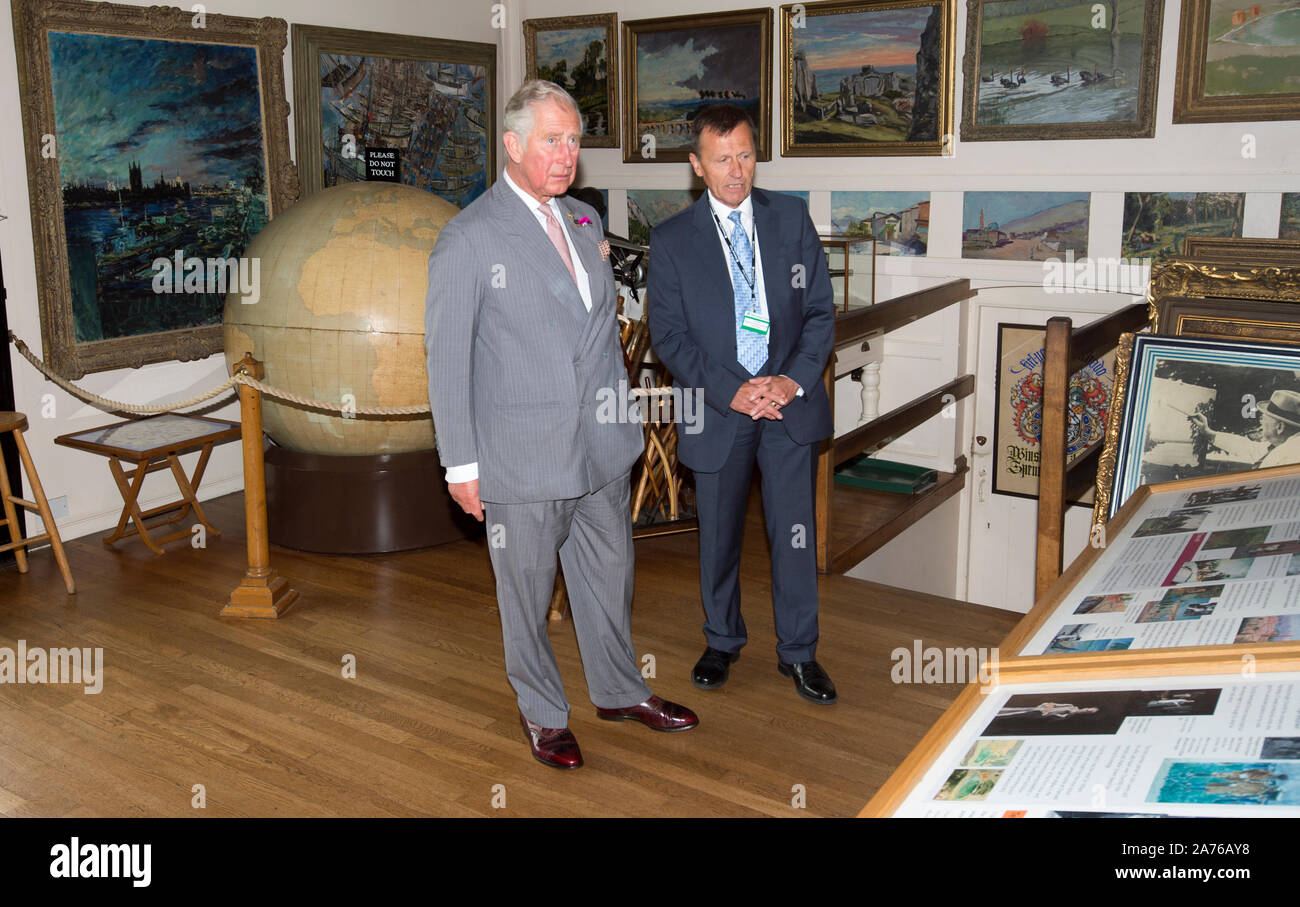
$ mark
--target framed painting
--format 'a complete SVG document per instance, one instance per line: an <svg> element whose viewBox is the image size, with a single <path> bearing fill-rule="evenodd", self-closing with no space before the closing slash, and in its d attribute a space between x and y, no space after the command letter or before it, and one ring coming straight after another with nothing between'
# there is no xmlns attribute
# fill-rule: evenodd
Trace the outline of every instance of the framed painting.
<svg viewBox="0 0 1300 907"><path fill-rule="evenodd" d="M604 14L524 20L523 25L527 79L544 79L562 86L577 100L584 119L583 147L620 148L617 31L617 14Z"/></svg>
<svg viewBox="0 0 1300 907"><path fill-rule="evenodd" d="M679 16L623 22L623 162L686 162L691 144L691 122L699 109L722 102L744 108L755 124L758 161L771 159L771 109L772 9L764 8L689 16Z"/></svg>
<svg viewBox="0 0 1300 907"><path fill-rule="evenodd" d="M424 189L462 208L487 190L496 177L496 45L294 24L292 28L296 145L304 195L341 183L380 179Z"/></svg>
<svg viewBox="0 0 1300 907"><path fill-rule="evenodd" d="M1223 0L1183 0L1180 27L1173 123L1237 122L1300 119L1300 83L1296 75L1300 70L1300 11L1291 0L1259 0L1248 4Z"/></svg>
<svg viewBox="0 0 1300 907"><path fill-rule="evenodd" d="M1271 267L1300 268L1300 238L1263 238L1213 237L1190 235L1183 240L1183 259L1227 268L1248 269Z"/></svg>
<svg viewBox="0 0 1300 907"><path fill-rule="evenodd" d="M1174 261L1159 264L1152 268L1148 293L1149 312L1155 332L1183 336L1199 336L1295 344L1300 343L1300 272L1289 268L1271 267L1225 266L1199 261Z"/></svg>
<svg viewBox="0 0 1300 907"><path fill-rule="evenodd" d="M281 20L244 18L170 8L79 2L44 3L15 0L13 10L22 117L34 240L44 359L65 377L162 361L201 359L222 350L221 321L229 274L252 275L241 257L244 248L270 217L291 205L298 195L297 173L289 156L286 101L282 65L287 25Z"/></svg>
<svg viewBox="0 0 1300 907"><path fill-rule="evenodd" d="M1043 376L1045 329L1042 325L999 324L995 394L993 493L1037 499L1041 450ZM1113 385L1115 351L1111 350L1070 377L1066 443L1067 464L1072 463L1104 438Z"/></svg>
<svg viewBox="0 0 1300 907"><path fill-rule="evenodd" d="M929 192L885 191L837 191L831 191L831 224L834 235L846 238L861 237L864 242L874 242L876 255L922 256L927 255L931 199Z"/></svg>
<svg viewBox="0 0 1300 907"><path fill-rule="evenodd" d="M1062 260L1071 252L1077 260L1086 258L1091 194L1087 192L988 191L963 193L962 258L1032 261Z"/></svg>
<svg viewBox="0 0 1300 907"><path fill-rule="evenodd" d="M848 2L783 5L782 10L782 154L786 156L849 156L953 154L952 137L956 0L859 0Z"/></svg>
<svg viewBox="0 0 1300 907"><path fill-rule="evenodd" d="M1164 0L1108 0L1102 3L1063 4L1057 0L967 0L968 11L961 138L965 141L997 141L1153 137Z"/></svg>
<svg viewBox="0 0 1300 907"><path fill-rule="evenodd" d="M1240 237L1243 232L1245 193L1216 192L1167 193L1163 192L1126 192L1124 198L1121 256L1127 259L1148 259L1158 262L1179 257L1186 239L1197 236Z"/></svg>
<svg viewBox="0 0 1300 907"><path fill-rule="evenodd" d="M1282 239L1300 239L1300 192L1282 193L1278 235Z"/></svg>
<svg viewBox="0 0 1300 907"><path fill-rule="evenodd" d="M1127 334L1122 337L1116 358L1114 400L1108 419L1105 444L1099 464L1093 523L1105 523L1141 485L1300 463L1300 347L1208 338Z"/></svg>

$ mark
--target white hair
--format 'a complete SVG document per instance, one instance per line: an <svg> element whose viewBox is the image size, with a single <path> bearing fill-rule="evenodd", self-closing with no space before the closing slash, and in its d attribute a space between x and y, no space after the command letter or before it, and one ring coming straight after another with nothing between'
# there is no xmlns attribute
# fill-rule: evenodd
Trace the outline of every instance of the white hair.
<svg viewBox="0 0 1300 907"><path fill-rule="evenodd" d="M504 109L504 126L506 131L515 133L519 138L522 146L526 147L528 139L533 130L536 105L547 100L554 100L570 108L579 120L580 128L586 128L580 109L576 101L564 88L550 81L536 79L525 82L509 99Z"/></svg>

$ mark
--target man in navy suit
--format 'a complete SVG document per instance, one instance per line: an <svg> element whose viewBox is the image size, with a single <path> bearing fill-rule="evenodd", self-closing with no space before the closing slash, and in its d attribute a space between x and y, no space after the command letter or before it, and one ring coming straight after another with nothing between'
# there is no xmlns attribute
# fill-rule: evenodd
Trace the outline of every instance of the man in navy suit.
<svg viewBox="0 0 1300 907"><path fill-rule="evenodd" d="M824 252L805 205L795 197L753 189L756 154L753 125L745 111L727 104L701 110L694 121L691 165L709 189L696 204L652 230L648 289L649 323L653 349L682 389L702 388L705 404L698 432L680 432L677 454L695 473L706 650L691 674L695 686L711 690L723 684L748 637L740 607L740 551L752 470L757 461L771 555L778 666L805 699L825 705L837 701L835 687L814 656L819 633L815 549L814 484L818 443L833 433L832 413L821 376L833 348L834 307Z"/></svg>

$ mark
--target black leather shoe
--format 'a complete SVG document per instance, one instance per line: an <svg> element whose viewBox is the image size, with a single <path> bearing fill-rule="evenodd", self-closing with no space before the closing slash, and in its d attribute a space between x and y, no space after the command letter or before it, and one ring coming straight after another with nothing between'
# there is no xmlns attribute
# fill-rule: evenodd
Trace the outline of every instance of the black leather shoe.
<svg viewBox="0 0 1300 907"><path fill-rule="evenodd" d="M791 664L779 662L778 669L781 674L794 679L796 689L800 696L812 702L820 704L834 704L837 700L837 694L833 683L822 667L815 661Z"/></svg>
<svg viewBox="0 0 1300 907"><path fill-rule="evenodd" d="M739 652L729 653L708 646L692 671L691 682L697 687L703 689L715 689L725 684L728 678L730 665L739 659Z"/></svg>

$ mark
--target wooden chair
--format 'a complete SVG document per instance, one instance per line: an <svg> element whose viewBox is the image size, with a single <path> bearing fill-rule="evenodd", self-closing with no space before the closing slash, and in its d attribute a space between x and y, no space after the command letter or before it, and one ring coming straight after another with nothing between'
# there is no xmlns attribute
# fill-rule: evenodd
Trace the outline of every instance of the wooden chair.
<svg viewBox="0 0 1300 907"><path fill-rule="evenodd" d="M23 469L30 483L35 502L26 500L13 494L4 462L0 457L0 497L3 503L4 520L0 520L0 525L8 525L11 542L0 546L0 552L13 550L20 574L28 571L26 546L49 540L69 594L76 593L75 585L56 525L29 451L24 441L23 432L28 426L27 418L23 413L0 411L0 435L11 433L15 441ZM44 534L23 539L19 531L15 504L40 514L45 530Z"/></svg>

